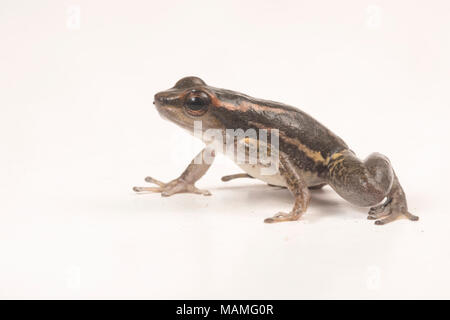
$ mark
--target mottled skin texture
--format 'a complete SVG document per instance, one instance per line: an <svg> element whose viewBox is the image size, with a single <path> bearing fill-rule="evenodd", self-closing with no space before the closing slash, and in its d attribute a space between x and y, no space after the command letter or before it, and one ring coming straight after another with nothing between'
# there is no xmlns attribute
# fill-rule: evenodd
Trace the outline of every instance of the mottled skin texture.
<svg viewBox="0 0 450 320"><path fill-rule="evenodd" d="M161 116L192 132L194 127L194 121L202 121L202 130L217 129L224 133L226 129L255 129L278 130L279 144L279 170L274 176L275 180L250 173L249 166L240 166L247 172L226 176L221 179L227 181L238 178L258 178L264 181L276 181L275 185L287 187L294 196L294 206L290 213L279 213L265 220L266 223L298 220L307 209L311 197L310 190L320 188L328 184L343 198L356 205L370 208L368 219L376 219L375 223L380 225L393 221L402 215L411 220L419 220L416 216L409 213L404 192L388 159L381 154L373 153L363 161L359 160L344 141L306 113L295 108L281 103L253 98L237 92L208 86L198 77L187 77L178 81L174 87L155 95L155 104ZM210 160L216 155L211 143L208 139L207 146L191 163L181 176L167 184L147 176L146 181L157 185L157 187L134 187L135 192L149 191L160 192L164 196L185 192L210 195L207 190L200 190L195 187L195 182L203 176L211 165L211 161L207 163L200 163L194 160L202 159L207 155Z"/></svg>

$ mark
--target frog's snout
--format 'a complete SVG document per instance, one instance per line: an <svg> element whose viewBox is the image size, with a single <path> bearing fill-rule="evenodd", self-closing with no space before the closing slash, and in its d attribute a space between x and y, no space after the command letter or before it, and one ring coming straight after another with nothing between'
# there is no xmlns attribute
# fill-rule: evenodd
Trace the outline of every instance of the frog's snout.
<svg viewBox="0 0 450 320"><path fill-rule="evenodd" d="M159 93L155 94L153 104L157 107L161 107L170 104L170 103L172 99L166 95L162 93Z"/></svg>
<svg viewBox="0 0 450 320"><path fill-rule="evenodd" d="M158 104L164 104L166 100L166 98L162 95L160 93L156 93L158 94L155 94L153 104L157 105Z"/></svg>

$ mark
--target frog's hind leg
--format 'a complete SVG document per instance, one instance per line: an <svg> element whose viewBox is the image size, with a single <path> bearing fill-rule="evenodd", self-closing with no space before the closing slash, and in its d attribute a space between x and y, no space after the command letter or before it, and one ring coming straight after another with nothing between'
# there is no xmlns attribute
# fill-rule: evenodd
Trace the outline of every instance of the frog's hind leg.
<svg viewBox="0 0 450 320"><path fill-rule="evenodd" d="M389 161L386 157L378 153L371 154L368 158L363 161L359 160L351 151L347 150L333 156L328 166L330 184L335 191L346 200L358 206L371 207L368 218L375 220L375 224L382 225L393 221L402 215L413 221L418 220L418 217L408 212L407 204L405 194ZM385 198L386 200L380 204Z"/></svg>
<svg viewBox="0 0 450 320"><path fill-rule="evenodd" d="M374 224L382 225L396 220L399 216L403 215L411 221L415 221L419 220L419 217L412 214L408 211L405 195L403 190L397 179L394 172L394 180L393 185L384 202L380 205L370 208L369 213L368 220L376 220Z"/></svg>
<svg viewBox="0 0 450 320"><path fill-rule="evenodd" d="M250 175L246 173L238 173L240 174L236 174L224 176L221 179L222 181L227 182L231 180L237 179L240 178L255 178Z"/></svg>
<svg viewBox="0 0 450 320"><path fill-rule="evenodd" d="M266 223L272 223L286 221L294 221L298 220L307 209L309 202L311 198L309 190L304 180L298 173L295 168L287 157L281 154L280 153L280 158L279 169L281 175L285 180L288 188L294 196L295 200L293 208L289 213L283 213L281 212L272 217L268 218L263 221Z"/></svg>

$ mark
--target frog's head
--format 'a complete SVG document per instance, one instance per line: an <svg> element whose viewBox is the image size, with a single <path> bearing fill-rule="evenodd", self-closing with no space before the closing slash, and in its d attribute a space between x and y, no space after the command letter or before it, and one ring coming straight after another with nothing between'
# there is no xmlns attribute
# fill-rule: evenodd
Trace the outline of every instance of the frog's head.
<svg viewBox="0 0 450 320"><path fill-rule="evenodd" d="M173 88L157 93L154 98L154 103L158 111L162 117L173 122L185 129L192 132L194 131L194 122L201 121L203 131L210 129L222 129L223 125L211 111L217 98L212 89L206 85L204 81L197 77L185 77L178 81Z"/></svg>

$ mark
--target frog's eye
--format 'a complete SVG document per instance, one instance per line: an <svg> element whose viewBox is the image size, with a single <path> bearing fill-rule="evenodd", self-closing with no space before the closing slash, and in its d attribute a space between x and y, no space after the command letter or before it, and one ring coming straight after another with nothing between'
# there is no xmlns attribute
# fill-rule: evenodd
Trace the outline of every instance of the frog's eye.
<svg viewBox="0 0 450 320"><path fill-rule="evenodd" d="M185 106L186 110L190 115L195 116L200 116L206 113L208 109L208 107L210 103L210 99L208 95L203 92L199 92L195 91L197 92L192 92L187 95L184 106Z"/></svg>

